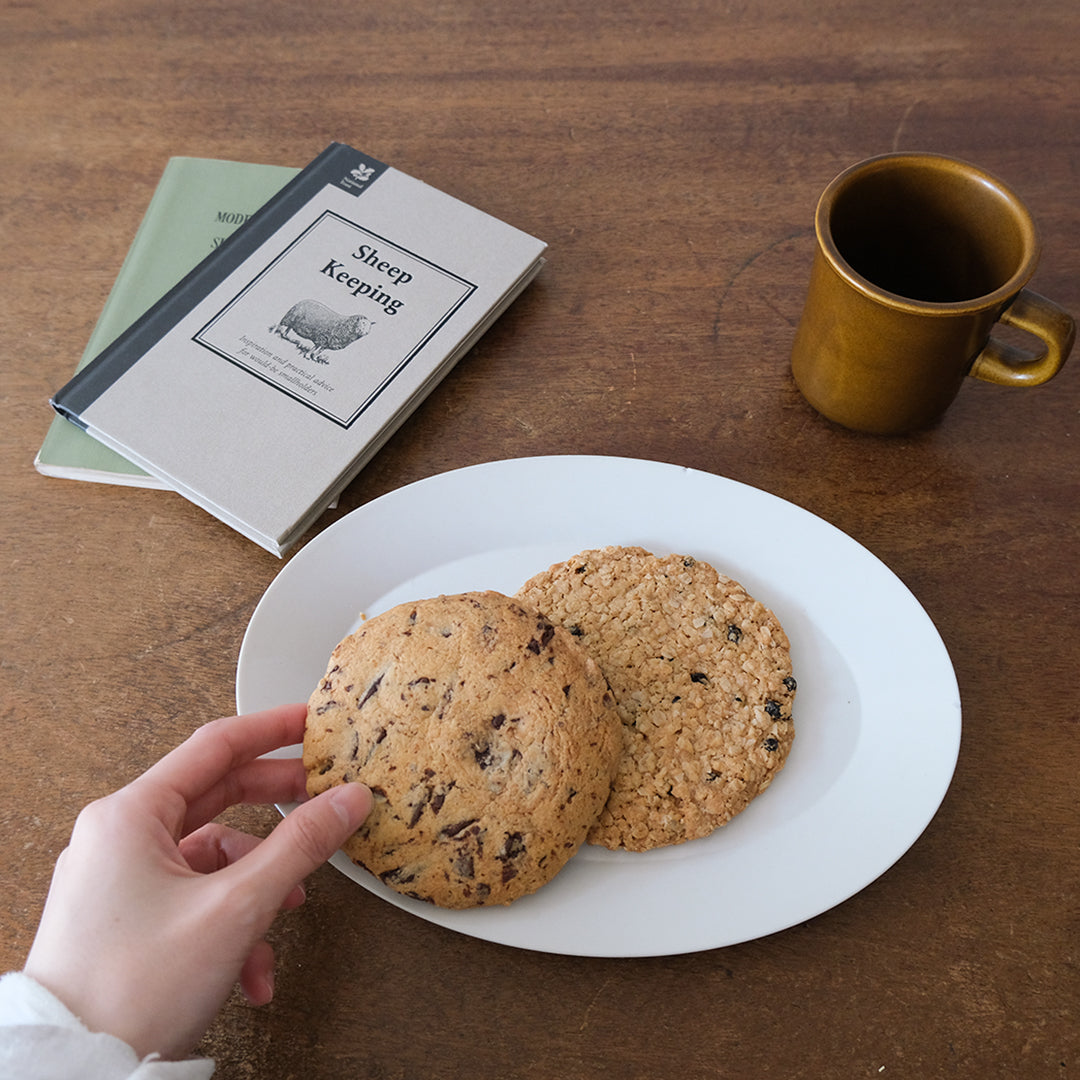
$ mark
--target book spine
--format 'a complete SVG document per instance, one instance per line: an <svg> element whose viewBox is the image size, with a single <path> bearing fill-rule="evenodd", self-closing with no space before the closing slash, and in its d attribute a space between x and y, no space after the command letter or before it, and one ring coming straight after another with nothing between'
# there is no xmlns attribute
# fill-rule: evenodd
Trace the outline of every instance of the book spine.
<svg viewBox="0 0 1080 1080"><path fill-rule="evenodd" d="M59 415L85 429L79 418L84 410L113 384L186 315L307 202L314 192L331 183L359 197L388 169L386 165L342 143L332 143L212 252L51 398L51 404Z"/></svg>

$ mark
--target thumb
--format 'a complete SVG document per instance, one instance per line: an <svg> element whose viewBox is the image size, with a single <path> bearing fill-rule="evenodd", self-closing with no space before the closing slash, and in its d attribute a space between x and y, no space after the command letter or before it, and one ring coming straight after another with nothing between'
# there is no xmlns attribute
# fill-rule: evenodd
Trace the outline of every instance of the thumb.
<svg viewBox="0 0 1080 1080"><path fill-rule="evenodd" d="M229 868L257 880L263 896L274 904L274 911L296 885L330 858L367 817L373 805L373 797L369 788L362 783L350 782L331 788L294 808L253 851Z"/></svg>

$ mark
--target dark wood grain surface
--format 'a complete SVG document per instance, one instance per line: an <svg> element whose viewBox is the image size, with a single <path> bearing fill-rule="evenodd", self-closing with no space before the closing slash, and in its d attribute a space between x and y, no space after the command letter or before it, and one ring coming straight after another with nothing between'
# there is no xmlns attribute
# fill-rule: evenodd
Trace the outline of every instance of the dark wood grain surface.
<svg viewBox="0 0 1080 1080"><path fill-rule="evenodd" d="M55 861L81 805L127 781L208 718L231 712L237 653L250 613L282 564L175 494L42 478L31 463L51 419L46 398L70 376L168 156L186 155L302 165L333 139L349 142L548 241L549 266L359 477L320 527L389 490L445 470L487 460L547 453L616 454L670 461L756 485L828 519L889 564L937 623L958 672L966 726L955 779L937 816L904 858L855 897L804 925L732 948L646 960L586 959L519 951L463 937L387 906L328 867L313 876L308 904L277 923L278 998L260 1011L232 1001L203 1043L223 1078L369 1077L373 1080L548 1080L552 1078L1067 1078L1080 1069L1078 566L1080 356L1043 389L1011 390L970 382L940 425L901 440L853 435L820 418L797 394L786 363L809 269L815 197L838 170L891 148L940 151L973 160L1008 181L1030 205L1045 243L1035 288L1080 313L1080 9L1073 1L879 4L866 0L719 2L417 0L372 4L254 0L49 2L0 9L0 327L2 331L0 698L2 710L0 969L22 965ZM274 811L251 807L231 818L258 832L273 827Z"/></svg>

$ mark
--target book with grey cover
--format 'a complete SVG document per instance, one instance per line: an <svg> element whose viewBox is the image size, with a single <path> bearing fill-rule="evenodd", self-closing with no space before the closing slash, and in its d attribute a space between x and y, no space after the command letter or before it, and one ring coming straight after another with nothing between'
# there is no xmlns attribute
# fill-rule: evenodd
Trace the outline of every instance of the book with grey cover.
<svg viewBox="0 0 1080 1080"><path fill-rule="evenodd" d="M279 557L290 548L438 382L533 278L543 264L544 243L478 209L342 143L331 145L51 398L56 412Z"/></svg>

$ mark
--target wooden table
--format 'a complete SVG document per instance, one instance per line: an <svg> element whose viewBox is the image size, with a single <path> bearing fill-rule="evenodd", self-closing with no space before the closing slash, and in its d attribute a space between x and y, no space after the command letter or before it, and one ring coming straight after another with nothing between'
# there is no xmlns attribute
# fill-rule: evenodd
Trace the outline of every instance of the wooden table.
<svg viewBox="0 0 1080 1080"><path fill-rule="evenodd" d="M916 0L888 12L869 0L537 3L407 0L389 4L225 0L204 4L56 0L0 11L3 392L3 585L0 615L4 775L0 969L19 967L31 941L53 864L83 803L122 784L211 716L231 713L237 652L251 612L282 564L175 494L42 478L31 464L50 419L47 398L71 373L168 156L187 155L302 165L333 138L351 143L548 241L550 260L542 275L357 479L321 526L405 483L468 464L543 453L619 454L677 463L754 485L823 516L889 564L927 609L949 649L960 684L966 728L953 784L931 826L892 869L836 909L760 941L659 959L586 959L515 950L438 928L378 900L329 867L314 875L307 905L277 923L278 996L262 1011L231 1002L204 1042L222 1077L484 1078L1063 1077L1080 1069L1078 588L1079 357L1045 388L1016 392L971 381L942 424L910 438L861 437L825 422L799 397L786 364L810 263L812 207L821 188L848 163L890 149L930 149L974 160L1009 181L1031 205L1046 245L1035 287L1080 313L1080 68L1080 9L1073 0L965 5ZM273 810L253 807L231 817L257 832L274 825Z"/></svg>

